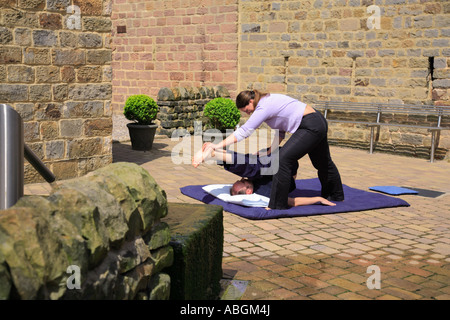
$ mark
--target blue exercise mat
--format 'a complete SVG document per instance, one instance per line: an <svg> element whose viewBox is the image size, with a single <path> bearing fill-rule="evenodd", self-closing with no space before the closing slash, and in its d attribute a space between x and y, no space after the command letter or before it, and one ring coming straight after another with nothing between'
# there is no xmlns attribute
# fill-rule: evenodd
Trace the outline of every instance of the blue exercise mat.
<svg viewBox="0 0 450 320"><path fill-rule="evenodd" d="M391 195L395 195L414 194L418 194L418 191L412 190L407 188L394 186L375 186L373 187L369 187L370 190L376 191L384 193Z"/></svg>
<svg viewBox="0 0 450 320"><path fill-rule="evenodd" d="M205 185L192 185L179 188L183 194L208 204L221 205L225 211L233 213L248 219L257 220L304 216L350 212L401 206L410 206L407 202L401 199L374 192L370 192L353 188L343 185L344 190L345 200L341 202L336 202L337 206L328 206L317 204L304 206L292 207L286 210L267 210L261 207L247 207L222 201L206 192L201 188ZM292 197L297 197L301 196L305 197L320 196L321 185L319 181L316 177L315 179L296 180L296 189L289 195Z"/></svg>

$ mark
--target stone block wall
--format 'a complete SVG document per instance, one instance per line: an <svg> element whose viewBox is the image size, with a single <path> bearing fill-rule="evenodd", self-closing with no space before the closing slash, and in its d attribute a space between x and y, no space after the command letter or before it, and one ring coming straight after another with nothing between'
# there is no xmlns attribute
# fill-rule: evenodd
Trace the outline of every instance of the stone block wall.
<svg viewBox="0 0 450 320"><path fill-rule="evenodd" d="M239 33L240 37L239 66L239 89L256 88L264 91L285 93L311 104L317 101L344 101L450 105L450 3L446 1L388 0L353 0L269 1L250 0L239 2ZM396 145L406 154L429 157L430 136L426 131L390 128L383 128L377 150L394 150ZM366 148L368 131L365 127L333 123L330 127L330 136L338 145L343 142ZM443 131L439 139L440 153L448 154L450 149L450 132Z"/></svg>
<svg viewBox="0 0 450 320"><path fill-rule="evenodd" d="M0 103L7 103L17 110L24 120L25 142L44 162L55 174L58 180L79 176L110 163L112 158L112 133L111 102L112 93L111 74L111 49L110 45L111 31L111 6L109 0L0 0ZM26 182L44 181L28 162L25 167L25 176Z"/></svg>
<svg viewBox="0 0 450 320"><path fill-rule="evenodd" d="M111 300L134 299L170 299L170 277L164 270L173 264L173 249L169 244L171 236L168 224L160 220L168 214L167 196L147 171L133 163L114 163L80 178L63 181L56 184L48 197L36 196L22 197L16 205L7 210L0 211L0 299L24 299L28 300L41 299L107 299Z"/></svg>
<svg viewBox="0 0 450 320"><path fill-rule="evenodd" d="M268 91L286 92L308 102L320 100L352 100L362 102L398 102L419 104L448 103L450 54L450 4L444 1L391 0L347 0L287 1L251 1L240 1L240 65L241 89L252 87Z"/></svg>
<svg viewBox="0 0 450 320"><path fill-rule="evenodd" d="M160 109L157 118L158 128L156 133L170 137L176 129L184 130L192 135L198 131L206 130L207 122L204 118L203 113L204 106L210 101L217 97L230 98L228 90L222 86L216 86L212 87L204 86L202 87L189 87L161 88L158 94L158 99L157 103ZM198 121L198 127L196 126L195 121Z"/></svg>
<svg viewBox="0 0 450 320"><path fill-rule="evenodd" d="M172 236L170 243L174 250L174 263L166 270L171 279L171 300L217 300L221 289L220 281L223 275L222 264L224 231L223 222L223 206L214 205L175 203L170 203L167 216L162 220L170 226Z"/></svg>

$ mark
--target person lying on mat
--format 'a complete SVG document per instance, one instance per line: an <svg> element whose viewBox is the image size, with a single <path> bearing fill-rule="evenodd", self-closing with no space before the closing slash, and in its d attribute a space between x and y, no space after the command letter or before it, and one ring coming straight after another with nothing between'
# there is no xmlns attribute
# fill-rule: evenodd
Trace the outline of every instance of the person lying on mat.
<svg viewBox="0 0 450 320"><path fill-rule="evenodd" d="M270 167L270 161L261 161L260 156L247 154L243 155L235 152L228 152L223 149L214 150L211 146L211 143L205 143L200 151L196 153L193 158L193 164L195 168L202 162L212 159L218 161L218 165L223 165L225 170L229 171L242 177L242 179L236 181L232 186L230 190L230 195L249 194L254 193L268 197L270 197L273 176L260 174L262 168ZM336 204L320 196L314 197L288 197L288 205L292 207L319 203L324 205L335 206ZM295 183L296 173L298 168L298 164L293 168L288 192L292 192L296 188Z"/></svg>

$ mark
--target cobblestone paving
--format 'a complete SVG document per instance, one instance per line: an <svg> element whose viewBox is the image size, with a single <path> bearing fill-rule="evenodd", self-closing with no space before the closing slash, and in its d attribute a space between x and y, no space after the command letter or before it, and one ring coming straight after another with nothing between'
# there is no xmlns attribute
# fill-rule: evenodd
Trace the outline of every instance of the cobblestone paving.
<svg viewBox="0 0 450 320"><path fill-rule="evenodd" d="M249 281L242 299L250 300L267 299L308 299L317 300L340 299L376 299L381 300L408 299L450 299L450 195L450 163L443 161L432 163L426 160L379 153L370 154L363 150L331 147L332 156L341 173L343 183L351 187L367 190L370 186L391 185L427 189L446 193L436 198L413 195L399 196L410 203L411 207L404 207L304 217L256 221L246 219L224 211L224 251L223 260L224 278ZM199 203L198 201L181 194L179 188L185 185L234 182L237 177L214 164L206 164L194 169L189 163L190 155L183 155L184 163L174 163L171 154L175 146L179 146L179 141L158 137L154 143L153 150L146 152L133 151L129 143L113 143L113 162L124 161L135 162L150 172L167 194L169 202ZM316 173L307 157L300 160L298 179L315 178ZM50 187L45 184L26 185L26 194L46 194ZM369 289L373 277L377 274L369 266L379 268L380 288Z"/></svg>

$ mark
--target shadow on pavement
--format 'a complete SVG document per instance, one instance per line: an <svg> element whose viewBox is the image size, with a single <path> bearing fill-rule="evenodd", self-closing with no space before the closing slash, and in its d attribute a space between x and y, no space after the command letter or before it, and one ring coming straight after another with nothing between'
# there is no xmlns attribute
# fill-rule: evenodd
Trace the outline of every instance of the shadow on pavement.
<svg viewBox="0 0 450 320"><path fill-rule="evenodd" d="M164 149L169 145L155 140L153 144L152 149L148 151L141 151L133 150L130 143L114 142L112 148L113 162L131 162L140 165L159 158L171 156L171 151Z"/></svg>

